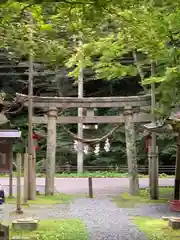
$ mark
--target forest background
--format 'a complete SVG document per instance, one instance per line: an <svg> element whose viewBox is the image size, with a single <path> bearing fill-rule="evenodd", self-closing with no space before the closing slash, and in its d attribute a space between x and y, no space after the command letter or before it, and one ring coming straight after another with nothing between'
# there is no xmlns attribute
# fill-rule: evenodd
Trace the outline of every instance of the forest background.
<svg viewBox="0 0 180 240"><path fill-rule="evenodd" d="M124 0L120 1L113 0L109 1L77 1L66 0L53 2L49 1L3 1L0 6L0 79L1 99L10 101L14 99L16 92L28 94L28 76L24 74L28 69L29 54L33 55L35 71L42 73L34 77L34 95L46 96L77 97L77 81L80 67L84 68L84 97L135 96L150 93L150 84L155 82L157 100L156 113L157 119L165 119L174 107L178 107L180 87L179 81L180 69L180 33L179 29L180 15L180 4L172 1L128 1ZM101 143L101 151L99 156L95 156L92 150L85 158L85 165L116 167L126 164L126 152L124 127L121 127L109 137L111 148L109 154L104 151L104 143ZM57 165L64 165L67 161L76 166L76 153L73 147L73 138L58 124L57 129ZM160 164L170 165L175 163L176 147L175 135L165 133L158 135L159 157ZM23 134L22 140L14 145L14 152L23 152L27 143L28 126L27 115L27 109L23 108L20 112L14 114L10 112L6 114L13 125L20 128ZM140 125L136 125L136 132L137 152L138 164L147 165L147 156L144 137ZM37 162L41 163L46 156L46 125L34 126L34 130L42 136L38 143L40 149L37 153ZM100 137L113 128L111 124L100 124L98 130L89 130L84 133L86 137ZM119 115L119 109L100 109L96 110L96 115ZM77 115L77 110L67 110L62 115ZM77 126L69 124L67 128L76 134ZM40 109L33 109L37 115L43 115L44 111ZM152 76L152 66L155 67L155 75ZM33 38L29 37L32 32Z"/></svg>

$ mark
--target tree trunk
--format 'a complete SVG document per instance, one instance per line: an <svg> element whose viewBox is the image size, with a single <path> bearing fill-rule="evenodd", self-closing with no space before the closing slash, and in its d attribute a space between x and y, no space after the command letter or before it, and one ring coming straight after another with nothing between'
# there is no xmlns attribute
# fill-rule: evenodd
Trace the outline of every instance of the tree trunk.
<svg viewBox="0 0 180 240"><path fill-rule="evenodd" d="M81 59L79 61L80 68L79 72L78 81L78 98L82 98L83 96L83 90L84 86L83 81L84 74L83 67L83 56L81 56ZM77 153L77 167L78 173L82 173L83 172L84 164L84 157L83 146L82 142L79 141L78 143L78 147L79 149ZM83 125L82 123L78 123L78 136L79 138L83 138ZM81 117L83 116L83 108L78 108L78 116ZM80 45L82 45L82 42L80 42Z"/></svg>
<svg viewBox="0 0 180 240"><path fill-rule="evenodd" d="M178 132L177 141L177 147L176 162L175 178L174 193L174 200L179 200L180 194L180 131Z"/></svg>
<svg viewBox="0 0 180 240"><path fill-rule="evenodd" d="M156 148L157 150L156 143L156 133L154 132L150 135L152 136L151 149L151 156L149 160L150 161L149 164L150 167L149 172L149 184L150 194L150 198L154 200L158 199L159 195L158 182L158 170L157 155ZM152 123L156 124L156 117L154 113L155 108L156 106L155 89L155 85L153 82L151 85L151 109L152 119ZM156 76L156 64L153 62L151 62L151 75L152 77Z"/></svg>
<svg viewBox="0 0 180 240"><path fill-rule="evenodd" d="M125 118L125 127L126 145L127 157L128 165L129 183L129 191L131 195L136 195L139 191L139 190L138 171L136 155L136 151L135 134L135 130L134 126L132 108L130 107L126 107L125 110L124 114Z"/></svg>
<svg viewBox="0 0 180 240"><path fill-rule="evenodd" d="M53 195L54 193L54 182L55 174L56 156L56 123L57 113L57 109L53 107L52 106L49 110L48 115L48 127L47 146L47 150L46 167L46 171L45 190L45 194L48 195Z"/></svg>
<svg viewBox="0 0 180 240"><path fill-rule="evenodd" d="M34 71L33 54L32 49L30 49L29 56L29 75L28 84L29 82L28 91L28 156L29 154L28 159L28 200L34 200L36 197L36 191L34 191L36 188L36 183L34 179L36 172L34 172L34 167L33 169L34 164L33 151L33 125L32 121L33 113L33 102L32 98L33 94L33 83ZM31 43L33 39L33 30L32 32L33 26L33 19L30 13L30 22L29 24L31 28L30 27L31 30L29 34L29 39ZM34 185L35 183L35 187Z"/></svg>

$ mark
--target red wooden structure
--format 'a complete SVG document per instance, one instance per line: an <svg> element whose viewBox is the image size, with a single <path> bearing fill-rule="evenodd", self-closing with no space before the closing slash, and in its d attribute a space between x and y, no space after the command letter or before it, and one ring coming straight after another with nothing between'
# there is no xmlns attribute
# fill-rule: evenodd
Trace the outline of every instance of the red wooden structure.
<svg viewBox="0 0 180 240"><path fill-rule="evenodd" d="M34 147L36 151L39 150L40 150L40 146L38 145L38 141L41 137L39 134L34 132L33 134L34 146Z"/></svg>
<svg viewBox="0 0 180 240"><path fill-rule="evenodd" d="M147 134L149 135L145 136L145 144L147 154L149 151L149 147L151 144L151 138L152 140L151 134Z"/></svg>

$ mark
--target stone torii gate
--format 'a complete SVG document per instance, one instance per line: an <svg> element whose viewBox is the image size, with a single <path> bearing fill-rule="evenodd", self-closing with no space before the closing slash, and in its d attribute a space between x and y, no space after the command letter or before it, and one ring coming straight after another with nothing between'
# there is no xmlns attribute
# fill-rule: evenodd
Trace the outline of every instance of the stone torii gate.
<svg viewBox="0 0 180 240"><path fill-rule="evenodd" d="M134 123L143 123L150 122L152 118L150 114L145 113L141 113L141 107L145 107L150 106L151 102L151 95L143 95L141 96L119 97L96 97L87 98L65 97L47 97L33 96L33 107L41 108L47 110L47 115L43 117L33 116L33 124L47 124L48 133L47 140L46 178L46 191L45 189L47 195L54 193L54 177L55 173L56 151L56 124L89 123L125 123L125 130L126 142L127 156L129 179L129 190L131 194L135 194L139 191L138 175L136 155L135 132ZM67 109L69 108L119 108L122 113L118 116L85 116L81 117L75 116L58 116L58 109ZM28 107L27 99L29 99L27 95L20 94L16 94L18 101L24 102L24 105ZM138 112L133 110L139 108Z"/></svg>

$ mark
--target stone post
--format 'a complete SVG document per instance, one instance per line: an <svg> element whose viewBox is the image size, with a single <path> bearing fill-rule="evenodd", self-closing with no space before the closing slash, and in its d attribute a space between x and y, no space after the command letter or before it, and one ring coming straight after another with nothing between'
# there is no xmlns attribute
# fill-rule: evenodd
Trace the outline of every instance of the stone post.
<svg viewBox="0 0 180 240"><path fill-rule="evenodd" d="M16 202L16 213L20 214L24 212L22 211L21 206L21 169L22 155L19 153L18 152L16 156L17 168L17 195L16 199L17 197Z"/></svg>
<svg viewBox="0 0 180 240"><path fill-rule="evenodd" d="M175 178L174 191L174 200L180 200L180 131L178 131L177 141L177 145L176 160Z"/></svg>
<svg viewBox="0 0 180 240"><path fill-rule="evenodd" d="M156 149L154 153L154 148L151 144L149 147L148 156L149 168L148 166L149 172L149 184L150 198L154 200L157 200L159 198L158 183L158 174L159 170L158 168L159 164L158 153L158 146L156 146Z"/></svg>
<svg viewBox="0 0 180 240"><path fill-rule="evenodd" d="M55 174L56 156L56 125L57 113L57 109L54 107L50 107L48 113L47 140L47 146L46 165L46 171L45 190L45 194L48 195L53 195L54 193L54 182Z"/></svg>
<svg viewBox="0 0 180 240"><path fill-rule="evenodd" d="M24 191L23 198L24 202L22 203L27 204L28 196L28 154L26 153L24 153Z"/></svg>
<svg viewBox="0 0 180 240"><path fill-rule="evenodd" d="M138 171L136 155L136 151L135 134L135 129L133 119L133 114L132 107L130 106L128 106L124 108L124 112L125 128L126 145L127 157L128 166L129 182L129 191L131 195L133 195L137 194L139 190Z"/></svg>
<svg viewBox="0 0 180 240"><path fill-rule="evenodd" d="M9 196L10 198L13 197L13 155L12 142L10 142L9 147L9 154L6 155L6 160L7 162L7 157L9 158L8 160L10 165L9 172Z"/></svg>
<svg viewBox="0 0 180 240"><path fill-rule="evenodd" d="M149 165L150 165L149 176L149 182L150 194L150 198L153 200L157 200L159 197L158 178L158 168L157 161L156 144L157 140L156 137L156 133L154 132L152 132L151 137L152 135L151 146L151 152L152 152ZM156 105L156 92L155 85L153 82L151 85L151 105L152 123L155 124L156 124L156 117L154 112ZM156 66L155 62L151 62L151 76L154 77L156 76Z"/></svg>

